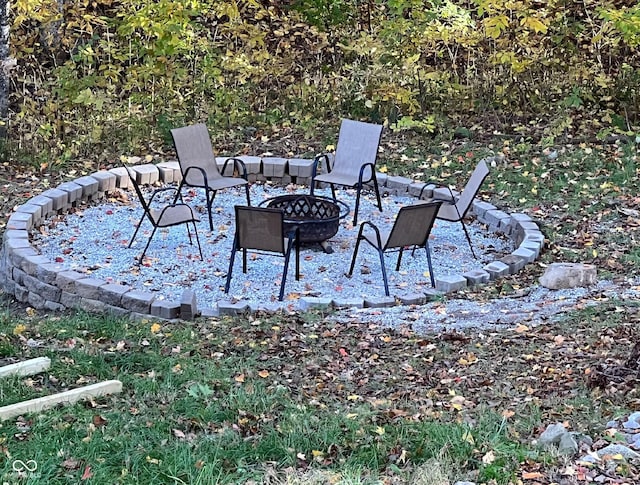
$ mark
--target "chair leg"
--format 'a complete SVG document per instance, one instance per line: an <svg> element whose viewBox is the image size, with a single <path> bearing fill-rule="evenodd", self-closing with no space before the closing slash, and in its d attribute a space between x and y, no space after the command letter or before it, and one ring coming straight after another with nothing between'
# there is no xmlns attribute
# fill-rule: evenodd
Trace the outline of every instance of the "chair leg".
<svg viewBox="0 0 640 485"><path fill-rule="evenodd" d="M473 247L468 231L464 222L462 218L461 217L460 221L462 225L465 235L472 253L475 259L478 259Z"/></svg>
<svg viewBox="0 0 640 485"><path fill-rule="evenodd" d="M433 271L431 255L430 248L427 240L425 244L425 249L427 257L428 266L430 278L430 280L432 287L435 287L435 281Z"/></svg>
<svg viewBox="0 0 640 485"><path fill-rule="evenodd" d="M210 191L207 189L205 189L207 202L207 207L210 230L211 231L213 231L212 212L211 207L212 209L212 204L216 194L216 191ZM211 197L209 197L209 192L211 192Z"/></svg>
<svg viewBox="0 0 640 485"><path fill-rule="evenodd" d="M378 250L383 278L385 289L385 294L386 296L390 296L387 277L385 264L384 259L384 253L381 249L375 248Z"/></svg>
<svg viewBox="0 0 640 485"><path fill-rule="evenodd" d="M360 198L362 186L361 182L360 184L359 182L356 188L356 199L354 215L353 222L353 226L357 226L357 221L360 202Z"/></svg>
<svg viewBox="0 0 640 485"><path fill-rule="evenodd" d="M300 243L299 232L296 236L295 246L296 256L296 280L299 281L300 277Z"/></svg>
<svg viewBox="0 0 640 485"><path fill-rule="evenodd" d="M139 263L141 264L143 259L150 244L152 239L155 234L157 228L158 227L154 226L152 233L149 238L145 247L139 259Z"/></svg>
<svg viewBox="0 0 640 485"><path fill-rule="evenodd" d="M134 232L133 236L132 236L128 245L128 248L132 248L131 247L138 232L142 223L144 218L144 213L143 216L138 223Z"/></svg>
<svg viewBox="0 0 640 485"><path fill-rule="evenodd" d="M193 222L194 230L195 235L198 247L201 260L202 261L204 261L203 254L201 249L201 245L199 240L199 236L197 230L195 222ZM187 227L188 229L188 225L187 223Z"/></svg>
<svg viewBox="0 0 640 485"><path fill-rule="evenodd" d="M246 248L242 248L243 263L242 266L243 274L246 274L247 270L247 252Z"/></svg>
<svg viewBox="0 0 640 485"><path fill-rule="evenodd" d="M347 276L351 277L354 269L356 258L362 238L363 226L361 226L357 237L356 244L354 249L350 266Z"/></svg>
<svg viewBox="0 0 640 485"><path fill-rule="evenodd" d="M233 247L232 248L232 252L230 258L229 268L227 273L227 277L225 285L225 289L224 291L226 295L229 291L233 268L234 263L235 259L236 250L236 241L234 237Z"/></svg>
<svg viewBox="0 0 640 485"><path fill-rule="evenodd" d="M399 271L404 248L400 248L399 252L398 253L398 257L395 271Z"/></svg>
<svg viewBox="0 0 640 485"><path fill-rule="evenodd" d="M334 184L330 184L332 195L333 201L336 202L337 202L336 191L335 193L335 188Z"/></svg>
<svg viewBox="0 0 640 485"><path fill-rule="evenodd" d="M245 189L247 202L247 206L251 206L250 196L249 185L250 184L245 184Z"/></svg>
<svg viewBox="0 0 640 485"><path fill-rule="evenodd" d="M374 185L374 190L376 195L378 207L381 213L382 212L383 212L382 204L381 203L381 199L380 195L378 182L375 173L373 173L373 177L372 178Z"/></svg>
<svg viewBox="0 0 640 485"><path fill-rule="evenodd" d="M279 294L279 301L282 301L284 296L284 292L286 281L289 263L290 256L293 244L293 241L289 240L288 243L285 255L285 262L283 272L280 289Z"/></svg>

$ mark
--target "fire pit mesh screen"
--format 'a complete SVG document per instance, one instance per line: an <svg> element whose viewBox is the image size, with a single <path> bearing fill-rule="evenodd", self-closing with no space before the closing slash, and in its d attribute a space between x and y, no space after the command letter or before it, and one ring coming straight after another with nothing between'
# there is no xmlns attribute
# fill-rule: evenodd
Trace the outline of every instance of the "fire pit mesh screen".
<svg viewBox="0 0 640 485"><path fill-rule="evenodd" d="M267 207L282 209L284 213L285 225L292 227L298 225L300 229L300 241L307 243L324 241L334 236L339 229L340 207L336 203L329 199L322 197L306 195L284 195L267 200Z"/></svg>

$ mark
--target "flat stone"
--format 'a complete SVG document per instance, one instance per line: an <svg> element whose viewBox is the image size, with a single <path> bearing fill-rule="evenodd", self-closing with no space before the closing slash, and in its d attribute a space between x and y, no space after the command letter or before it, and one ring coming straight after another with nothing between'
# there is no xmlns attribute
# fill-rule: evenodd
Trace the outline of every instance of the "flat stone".
<svg viewBox="0 0 640 485"><path fill-rule="evenodd" d="M481 269L477 269L466 272L461 275L467 279L467 286L473 286L485 283L487 283L492 279L489 273Z"/></svg>
<svg viewBox="0 0 640 485"><path fill-rule="evenodd" d="M636 459L640 458L640 454L632 450L628 447L620 444L612 444L607 446L596 451L597 455L602 459L608 456L622 455L626 459Z"/></svg>
<svg viewBox="0 0 640 485"><path fill-rule="evenodd" d="M568 434L568 432L562 423L555 423L548 426L538 439L537 444L541 446L546 446L554 444L559 444L561 439L564 435Z"/></svg>
<svg viewBox="0 0 640 485"><path fill-rule="evenodd" d="M107 282L101 279L86 277L75 282L75 293L82 298L86 298L90 299L99 300L101 295L100 292L100 287L106 284Z"/></svg>
<svg viewBox="0 0 640 485"><path fill-rule="evenodd" d="M286 172L287 163L287 159L284 158L268 157L262 159L263 171L263 175L268 178L277 177L283 177Z"/></svg>
<svg viewBox="0 0 640 485"><path fill-rule="evenodd" d="M114 283L106 283L99 288L99 299L109 305L114 306L120 306L122 302L122 295L123 295L133 290L133 288L127 285L123 285Z"/></svg>
<svg viewBox="0 0 640 485"><path fill-rule="evenodd" d="M218 311L220 315L229 315L231 316L240 315L248 312L250 308L248 302L244 301L233 302L227 301L219 301L217 305Z"/></svg>
<svg viewBox="0 0 640 485"><path fill-rule="evenodd" d="M187 289L182 292L180 303L180 317L184 320L191 320L195 319L198 314L197 299L195 293L191 290Z"/></svg>
<svg viewBox="0 0 640 485"><path fill-rule="evenodd" d="M332 299L332 306L336 308L364 308L364 300L357 298L353 298L351 299Z"/></svg>
<svg viewBox="0 0 640 485"><path fill-rule="evenodd" d="M262 172L262 158L257 156L241 155L243 156L233 157L237 158L243 162L246 168L247 174L257 174Z"/></svg>
<svg viewBox="0 0 640 485"><path fill-rule="evenodd" d="M397 299L401 302L402 305L422 305L426 303L426 297L424 293L407 293L409 294L397 295Z"/></svg>
<svg viewBox="0 0 640 485"><path fill-rule="evenodd" d="M98 187L97 191L102 193L106 193L115 190L116 186L117 179L116 175L108 171L104 170L91 174L91 178L92 177L98 181Z"/></svg>
<svg viewBox="0 0 640 485"><path fill-rule="evenodd" d="M178 183L182 180L182 176L180 168L178 161L168 161L164 162L161 162L156 165L159 175L161 181L166 184L174 183Z"/></svg>
<svg viewBox="0 0 640 485"><path fill-rule="evenodd" d="M111 169L110 168L110 172L116 176L116 188L127 189L131 186L131 182L126 169L123 167L116 167Z"/></svg>
<svg viewBox="0 0 640 485"><path fill-rule="evenodd" d="M142 185L153 184L159 181L160 177L158 168L153 164L144 164L142 165L135 165L130 167L131 171L135 174L135 179L137 184Z"/></svg>
<svg viewBox="0 0 640 485"><path fill-rule="evenodd" d="M449 293L457 291L462 289L467 286L467 279L462 275L453 274L453 275L442 276L435 278L435 288L439 291L445 293Z"/></svg>
<svg viewBox="0 0 640 485"><path fill-rule="evenodd" d="M433 190L436 186L433 184L429 184L422 182L414 182L409 185L408 190L409 195L417 198L419 197L424 200L424 199L428 199L432 198ZM422 194L422 197L419 196Z"/></svg>
<svg viewBox="0 0 640 485"><path fill-rule="evenodd" d="M75 294L75 287L76 281L83 279L87 277L85 274L81 273L72 270L68 270L57 273L56 278L56 286L62 290L63 292L67 292Z"/></svg>
<svg viewBox="0 0 640 485"><path fill-rule="evenodd" d="M68 193L68 201L69 205L75 205L77 201L78 201L82 198L82 194L83 190L82 186L75 182L69 181L70 182L65 182L58 185L57 189Z"/></svg>
<svg viewBox="0 0 640 485"><path fill-rule="evenodd" d="M86 200L87 199L91 199L98 191L99 181L93 177L89 176L85 176L77 178L74 182L82 187L82 198Z"/></svg>
<svg viewBox="0 0 640 485"><path fill-rule="evenodd" d="M32 229L34 224L34 218L32 213L13 212L10 216L7 222L7 229L26 230Z"/></svg>
<svg viewBox="0 0 640 485"><path fill-rule="evenodd" d="M45 191L40 194L41 195L50 198L52 201L54 211L59 212L65 210L69 207L69 193L57 188L53 188Z"/></svg>
<svg viewBox="0 0 640 485"><path fill-rule="evenodd" d="M517 256L525 260L526 264L533 262L536 258L536 252L532 250L525 247L520 246L510 254L514 255L512 256Z"/></svg>
<svg viewBox="0 0 640 485"><path fill-rule="evenodd" d="M36 226L40 220L44 217L42 213L43 207L37 204L25 203L15 208L15 212L31 214L33 218L34 224Z"/></svg>
<svg viewBox="0 0 640 485"><path fill-rule="evenodd" d="M597 275L596 268L593 264L573 263L552 263L547 268L545 272L540 279L540 284L545 287L553 290L587 286L594 285L597 281Z"/></svg>
<svg viewBox="0 0 640 485"><path fill-rule="evenodd" d="M131 311L146 314L150 314L150 308L151 304L155 299L155 295L154 293L137 290L132 290L122 295L121 303L124 308Z"/></svg>
<svg viewBox="0 0 640 485"><path fill-rule="evenodd" d="M313 166L314 161L313 160L293 158L288 160L288 172L290 176L296 177L300 177L309 178L312 176Z"/></svg>
<svg viewBox="0 0 640 485"><path fill-rule="evenodd" d="M53 206L53 200L50 198L42 195L38 195L29 199L28 203L33 205L37 205L41 207L41 211L40 213L42 218L48 217L50 215L54 213ZM34 223L36 222L34 217Z"/></svg>
<svg viewBox="0 0 640 485"><path fill-rule="evenodd" d="M499 259L499 261L505 264L509 267L509 273L514 274L520 271L526 265L527 261L523 258L514 254L510 254Z"/></svg>
<svg viewBox="0 0 640 485"><path fill-rule="evenodd" d="M490 274L492 280L509 275L509 266L501 261L495 261L488 264L483 267L484 270Z"/></svg>
<svg viewBox="0 0 640 485"><path fill-rule="evenodd" d="M168 320L177 318L180 312L181 305L177 302L165 300L154 300L151 304L151 315Z"/></svg>
<svg viewBox="0 0 640 485"><path fill-rule="evenodd" d="M495 206L487 202L475 200L472 203L471 210L473 214L477 216L480 221L484 222L484 214L488 211L497 209Z"/></svg>
<svg viewBox="0 0 640 485"><path fill-rule="evenodd" d="M365 297L364 302L364 308L378 308L393 307L396 302L395 298L391 296L384 296L380 297Z"/></svg>
<svg viewBox="0 0 640 485"><path fill-rule="evenodd" d="M390 189L395 189L398 196L399 195L408 192L409 186L414 182L410 179L405 177L397 176L388 176L386 183L386 187Z"/></svg>
<svg viewBox="0 0 640 485"><path fill-rule="evenodd" d="M330 309L332 302L332 298L308 297L302 297L299 301L299 306L300 310L305 311L313 309Z"/></svg>
<svg viewBox="0 0 640 485"><path fill-rule="evenodd" d="M26 230L18 230L12 229L14 230L6 230L3 235L3 241L5 241L9 239L23 239L28 240L29 238L29 232Z"/></svg>

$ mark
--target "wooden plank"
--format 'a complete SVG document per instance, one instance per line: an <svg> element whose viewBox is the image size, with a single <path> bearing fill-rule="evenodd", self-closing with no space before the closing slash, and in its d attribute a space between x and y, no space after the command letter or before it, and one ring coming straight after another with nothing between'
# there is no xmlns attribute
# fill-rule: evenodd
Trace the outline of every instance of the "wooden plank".
<svg viewBox="0 0 640 485"><path fill-rule="evenodd" d="M51 360L46 357L41 357L1 367L0 368L0 378L12 376L25 376L37 374L49 368L51 364Z"/></svg>
<svg viewBox="0 0 640 485"><path fill-rule="evenodd" d="M49 409L59 404L71 404L88 397L95 397L122 392L122 383L117 380L110 380L55 394L21 402L6 406L0 407L0 421L4 421L13 417L28 413L41 411Z"/></svg>

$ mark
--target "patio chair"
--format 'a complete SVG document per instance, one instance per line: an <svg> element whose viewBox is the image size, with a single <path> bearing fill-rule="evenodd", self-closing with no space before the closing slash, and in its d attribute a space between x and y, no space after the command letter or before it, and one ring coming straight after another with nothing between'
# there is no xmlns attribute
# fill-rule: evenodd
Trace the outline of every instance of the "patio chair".
<svg viewBox="0 0 640 485"><path fill-rule="evenodd" d="M204 189L205 191L210 230L213 230L212 214L211 207L216 194L218 190L244 185L246 192L247 205L251 206L246 168L242 160L233 157L226 159L221 172L218 167L206 125L201 123L193 125L172 129L171 132L182 175L182 179L179 185L179 192L184 186ZM243 177L223 176L226 172L227 165L232 162L235 170Z"/></svg>
<svg viewBox="0 0 640 485"><path fill-rule="evenodd" d="M350 187L356 187L356 200L353 223L355 227L357 223L361 192L364 184L372 181L379 210L383 211L381 202L375 166L383 126L375 124L343 119L341 124L334 162L330 165L328 154L322 154L317 156L314 161L311 185L311 195L314 195L314 189L316 182L330 183L333 199L336 200L335 185ZM324 159L324 168L329 171L323 174L317 174L318 164Z"/></svg>
<svg viewBox="0 0 640 485"><path fill-rule="evenodd" d="M133 235L128 245L130 249L140 228L145 218L149 220L153 227L152 232L138 261L141 264L152 239L158 228L167 228L173 226L184 224L187 226L187 232L190 244L192 244L191 232L189 230L189 223L193 224L196 239L201 260L204 260L202 252L196 225L199 220L190 206L182 202L178 203L160 203L154 199L161 194L178 190L174 187L161 188L154 191L147 202L136 180L136 177L130 168L125 165L128 176L143 209L143 213L137 225Z"/></svg>
<svg viewBox="0 0 640 485"><path fill-rule="evenodd" d="M279 301L283 300L285 286L291 252L295 245L295 257L296 281L300 276L299 269L300 239L298 226L286 230L284 220L284 213L282 209L244 206L235 206L235 233L225 288L225 293L229 292L236 251L241 250L243 259L243 273L247 273L247 250L256 250L283 256L285 260L279 295Z"/></svg>
<svg viewBox="0 0 640 485"><path fill-rule="evenodd" d="M477 259L464 219L480 188L489 173L489 169L485 161L481 160L477 165L462 192L456 200L450 187L447 187L451 196L447 199L443 199L438 196L429 200L442 200L443 203L437 215L437 219L445 220L451 222L460 222L463 228L468 244L475 259ZM418 198L421 199L424 191L427 187L427 184L421 191Z"/></svg>
<svg viewBox="0 0 640 485"><path fill-rule="evenodd" d="M404 248L412 247L425 247L431 284L435 286L430 249L428 240L438 211L441 207L442 201L433 201L431 202L421 202L401 208L391 229L388 233L384 233L373 223L369 221L363 222L360 226L348 274L349 278L353 272L357 255L361 241L365 241L375 248L379 255L386 296L390 296L384 258L385 251L398 251L398 257L395 271L399 271Z"/></svg>

